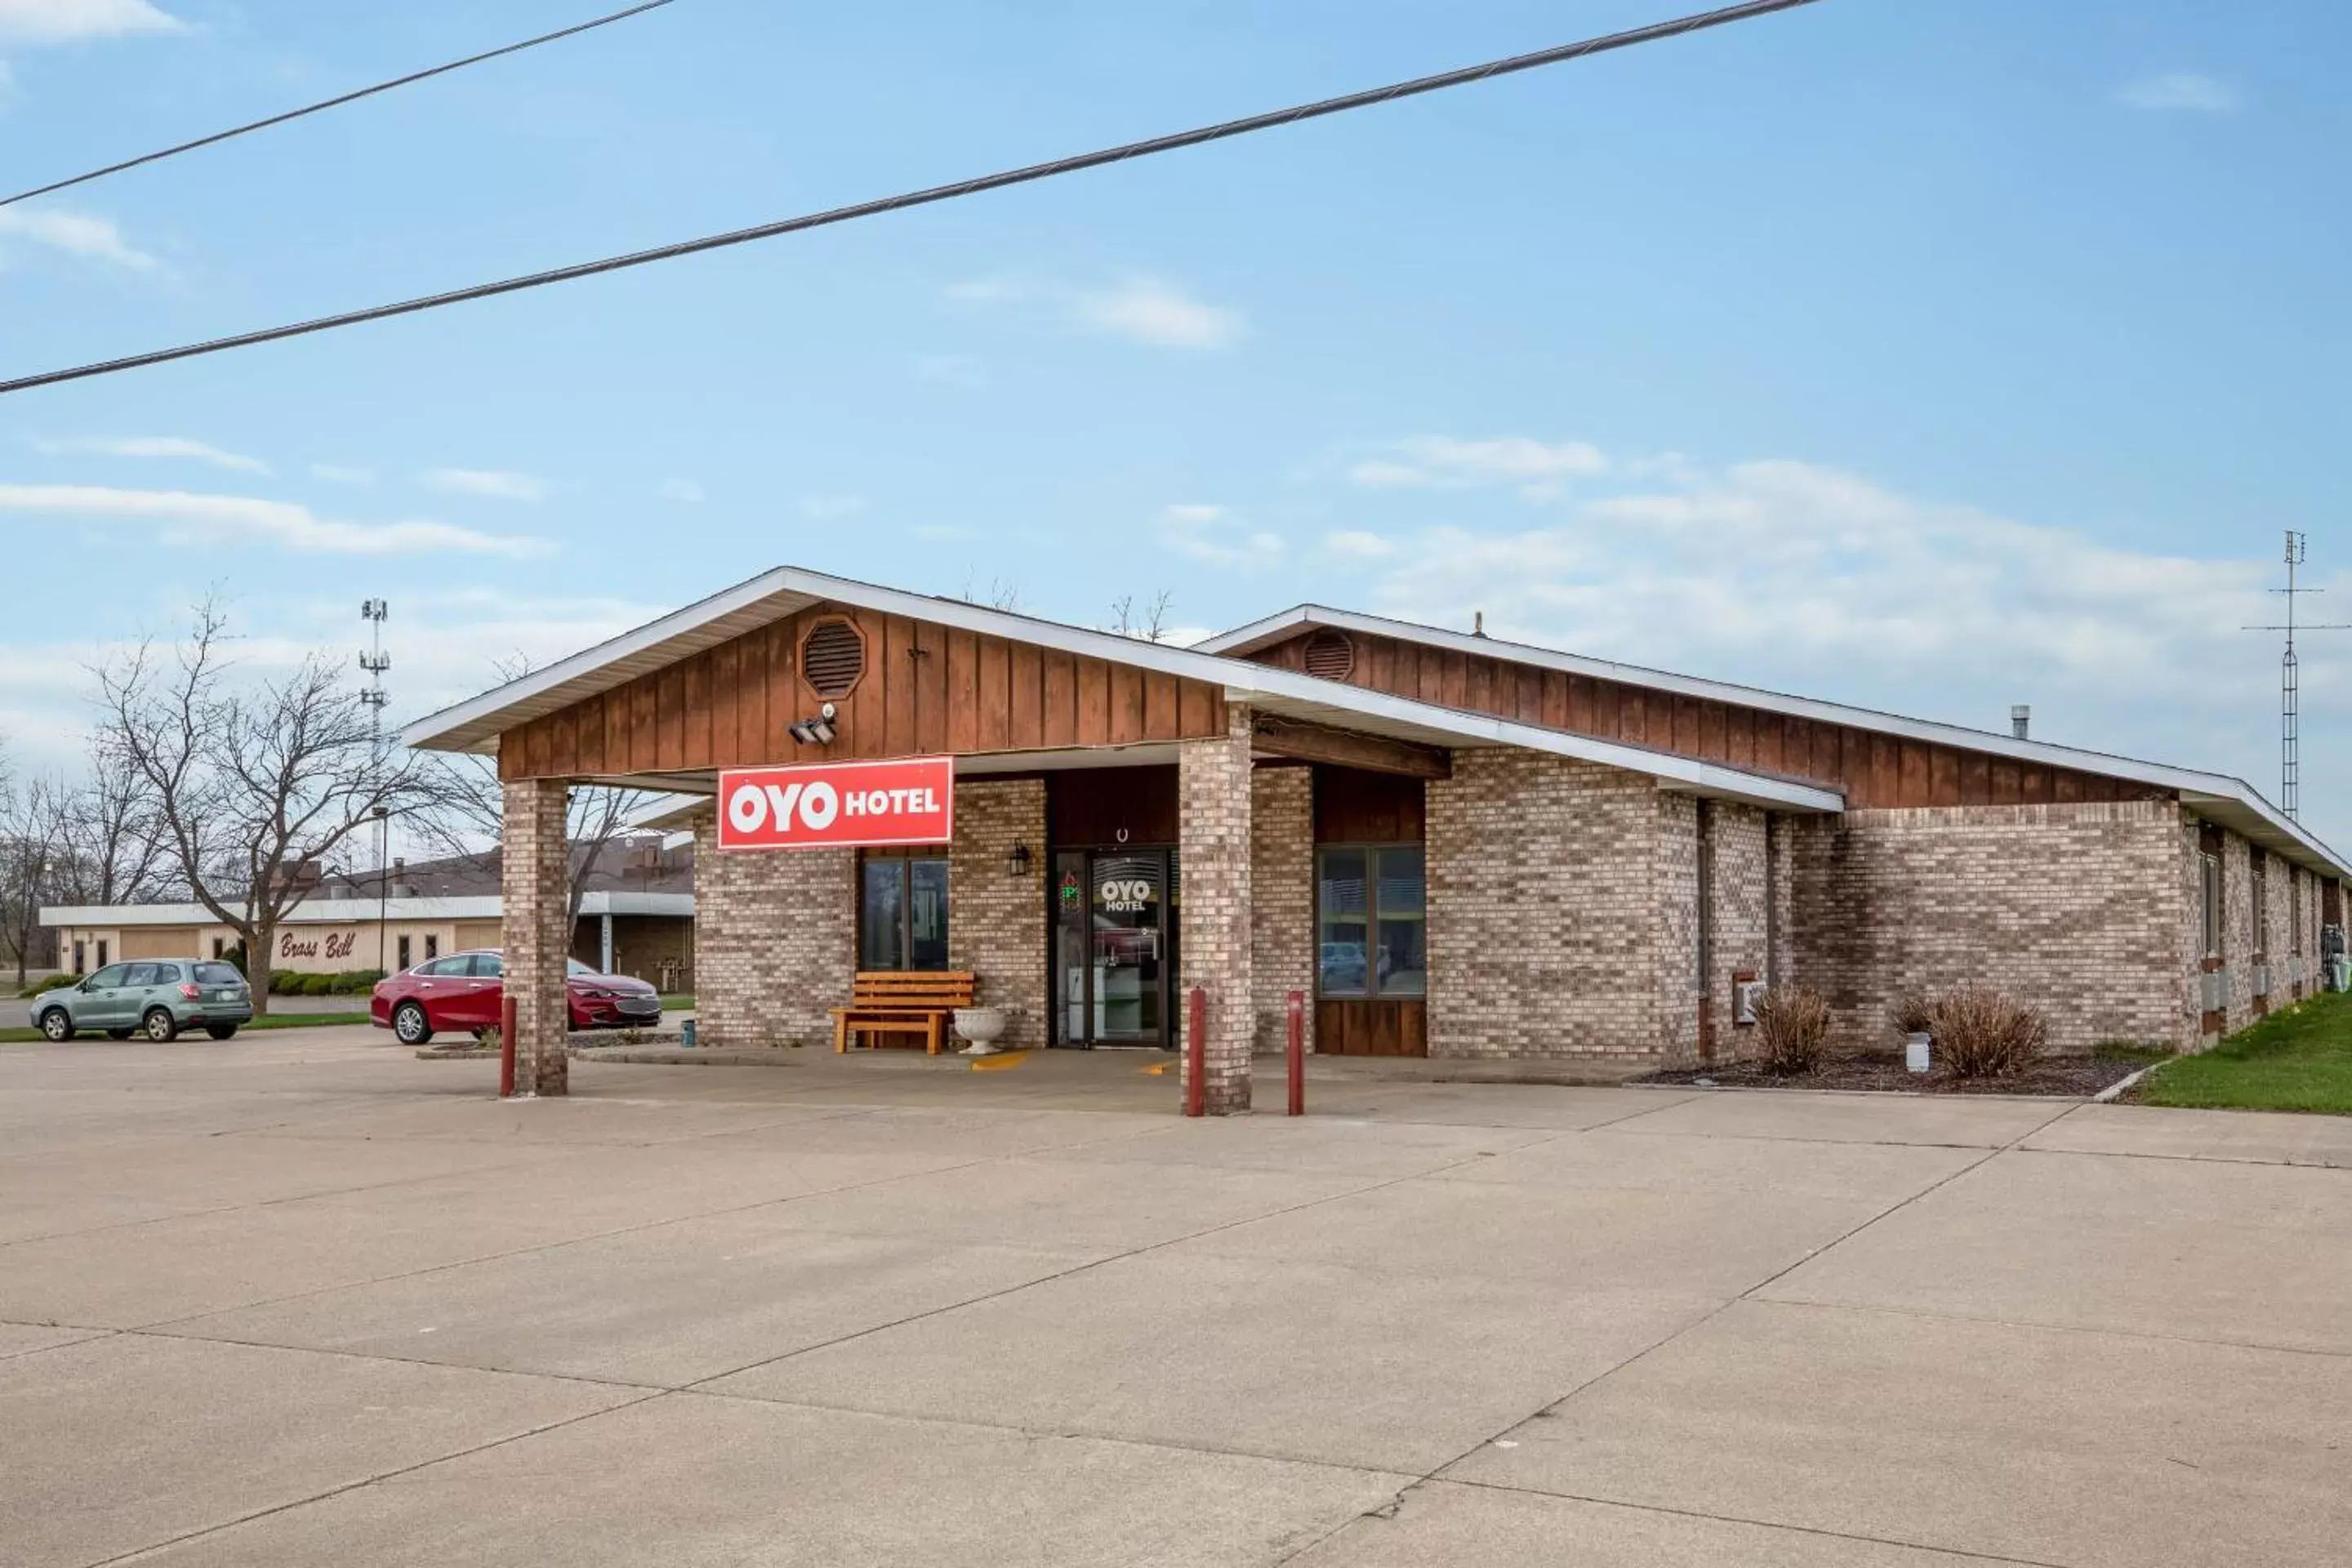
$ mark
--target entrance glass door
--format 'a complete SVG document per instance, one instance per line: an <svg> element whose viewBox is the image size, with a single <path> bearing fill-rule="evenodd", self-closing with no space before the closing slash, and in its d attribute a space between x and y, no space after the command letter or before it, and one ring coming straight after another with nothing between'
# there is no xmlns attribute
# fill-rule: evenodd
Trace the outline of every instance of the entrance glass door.
<svg viewBox="0 0 2352 1568"><path fill-rule="evenodd" d="M1171 856L1166 849L1057 852L1055 858L1055 978L1057 989L1057 1044L1085 1047L1099 1045L1160 1046L1168 1041L1169 993L1173 971Z"/></svg>

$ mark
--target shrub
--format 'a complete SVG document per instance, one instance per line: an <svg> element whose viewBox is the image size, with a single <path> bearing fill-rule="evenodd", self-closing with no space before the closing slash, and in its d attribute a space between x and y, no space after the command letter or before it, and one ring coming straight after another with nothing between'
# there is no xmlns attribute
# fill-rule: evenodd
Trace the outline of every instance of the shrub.
<svg viewBox="0 0 2352 1568"><path fill-rule="evenodd" d="M23 997L35 997L54 990L78 984L83 976L61 973L48 976L21 993Z"/></svg>
<svg viewBox="0 0 2352 1568"><path fill-rule="evenodd" d="M1829 1019L1829 1005L1820 994L1800 987L1775 987L1764 993L1755 1008L1761 1067L1774 1076L1790 1076L1813 1072L1824 1058Z"/></svg>
<svg viewBox="0 0 2352 1568"><path fill-rule="evenodd" d="M1890 1018L1896 1032L1906 1036L1934 1031L1936 1018L1934 999L1923 994L1914 994L1900 999L1891 1012Z"/></svg>
<svg viewBox="0 0 2352 1568"><path fill-rule="evenodd" d="M338 973L331 977L331 992L334 994L362 994L371 991L374 984L385 978L383 971L368 969Z"/></svg>
<svg viewBox="0 0 2352 1568"><path fill-rule="evenodd" d="M2047 1051L2047 1023L2042 1013L2000 993L1984 987L1962 987L1942 996L1936 1005L1933 1031L1937 1063L1956 1077L1966 1079L2012 1077L2041 1058Z"/></svg>

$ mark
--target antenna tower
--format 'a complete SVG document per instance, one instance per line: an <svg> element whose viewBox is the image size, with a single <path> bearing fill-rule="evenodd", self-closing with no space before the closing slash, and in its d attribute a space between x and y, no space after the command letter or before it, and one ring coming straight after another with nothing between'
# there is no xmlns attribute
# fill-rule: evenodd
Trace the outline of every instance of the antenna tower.
<svg viewBox="0 0 2352 1568"><path fill-rule="evenodd" d="M2244 627L2251 630L2284 632L2281 693L2281 807L2290 819L2299 821L2299 663L2295 647L2296 632L2352 629L2352 623L2297 624L2296 605L2299 595L2322 593L2326 590L2297 585L2297 571L2306 559L2306 535L2300 531L2287 530L2284 534L2285 588L2268 590L2284 596L2287 616L2283 624Z"/></svg>
<svg viewBox="0 0 2352 1568"><path fill-rule="evenodd" d="M383 676L391 667L391 657L383 648L383 626L388 616L388 601L371 597L362 603L362 616L370 625L370 647L359 654L359 665L369 676L369 685L360 692L360 700L370 709L372 728L371 761L378 796L372 812L377 827L377 877L379 884L379 971L385 969L388 917L388 813L381 796L384 755L383 721L389 696L383 686Z"/></svg>

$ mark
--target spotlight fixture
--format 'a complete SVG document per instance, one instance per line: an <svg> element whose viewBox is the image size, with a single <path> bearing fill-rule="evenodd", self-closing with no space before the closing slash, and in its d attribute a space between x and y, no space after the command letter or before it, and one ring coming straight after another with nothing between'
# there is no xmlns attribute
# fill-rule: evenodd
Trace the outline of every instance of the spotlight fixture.
<svg viewBox="0 0 2352 1568"><path fill-rule="evenodd" d="M794 722L788 727L788 732L794 741L803 745L828 746L836 739L837 731L835 723L837 713L836 706L829 701L822 705L817 718Z"/></svg>

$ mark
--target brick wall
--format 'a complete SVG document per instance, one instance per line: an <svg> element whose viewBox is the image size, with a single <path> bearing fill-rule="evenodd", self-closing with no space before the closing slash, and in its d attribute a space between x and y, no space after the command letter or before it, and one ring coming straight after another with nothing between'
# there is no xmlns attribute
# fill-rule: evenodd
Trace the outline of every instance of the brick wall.
<svg viewBox="0 0 2352 1568"><path fill-rule="evenodd" d="M569 791L563 781L536 780L506 783L502 787L501 942L505 991L514 1003L516 1016L516 1088L521 1094L561 1095L568 1092L568 1010L564 966L569 931L567 821Z"/></svg>
<svg viewBox="0 0 2352 1568"><path fill-rule="evenodd" d="M2196 998L2179 955L2195 904L2184 900L2179 808L2168 801L1861 811L1792 823L1796 868L1791 944L1797 969L1832 1001L1833 1043L1841 1047L1885 1047L1892 1038L1887 1015L1899 996L1970 983L1991 984L2047 1013L2054 1048L2078 1052L2106 1037L2185 1041L2194 1037Z"/></svg>
<svg viewBox="0 0 2352 1568"><path fill-rule="evenodd" d="M1774 986L1804 984L1805 981L1796 963L1790 935L1793 929L1796 877L1793 849L1796 837L1790 817L1768 815L1766 831L1769 847L1770 921L1769 928L1769 968L1764 977Z"/></svg>
<svg viewBox="0 0 2352 1568"><path fill-rule="evenodd" d="M1260 1055L1286 1050L1286 993L1298 989L1310 999L1306 1011L1307 1049L1314 1050L1314 996L1317 935L1315 927L1313 772L1306 766L1257 767L1252 779L1252 969L1255 1018L1253 1044Z"/></svg>
<svg viewBox="0 0 2352 1568"><path fill-rule="evenodd" d="M701 1044L734 1047L831 1043L829 1009L848 1000L855 971L856 851L846 848L724 854L717 852L715 815L702 818L697 828L698 933L695 980Z"/></svg>
<svg viewBox="0 0 2352 1568"><path fill-rule="evenodd" d="M1654 798L1658 820L1652 892L1657 936L1652 958L1658 1005L1654 1037L1647 1043L1669 1065L1687 1065L1699 1056L1700 946L1699 891L1701 874L1699 802L1687 795L1656 793Z"/></svg>
<svg viewBox="0 0 2352 1568"><path fill-rule="evenodd" d="M1753 1053L1755 1029L1735 1023L1734 974L1745 972L1761 979L1766 971L1771 916L1767 869L1766 814L1759 808L1716 801L1708 808L1713 845L1712 862L1713 960L1708 983L1714 1018L1713 1045L1716 1058L1727 1060Z"/></svg>
<svg viewBox="0 0 2352 1568"><path fill-rule="evenodd" d="M2251 845L2238 835L2224 832L2221 846L2224 914L2222 956L2231 984L2222 1033L2233 1033L2255 1020L2253 961L2255 954Z"/></svg>
<svg viewBox="0 0 2352 1568"><path fill-rule="evenodd" d="M1046 848L1046 794L1043 780L972 780L956 784L955 837L950 851L950 963L976 974L979 1003L1013 1010L1002 1045L1004 1048L1040 1048L1048 1043L1047 909L1045 880L1052 873ZM1016 844L1026 844L1032 855L1028 875L1014 878L1008 870L1009 854Z"/></svg>
<svg viewBox="0 0 2352 1568"><path fill-rule="evenodd" d="M1661 823L1658 793L1647 776L1540 753L1499 748L1463 748L1454 753L1453 775L1427 785L1429 1052L1433 1058L1591 1058L1623 1061L1655 1060L1659 1051L1659 873Z"/></svg>
<svg viewBox="0 0 2352 1568"><path fill-rule="evenodd" d="M1204 1095L1208 1113L1221 1116L1250 1108L1255 1001L1253 951L1252 713L1247 704L1228 703L1228 734L1219 739L1181 742L1179 756L1180 843L1181 872L1181 945L1186 985L1199 984L1207 992ZM1191 1073L1190 1053L1185 1052L1183 1072Z"/></svg>

